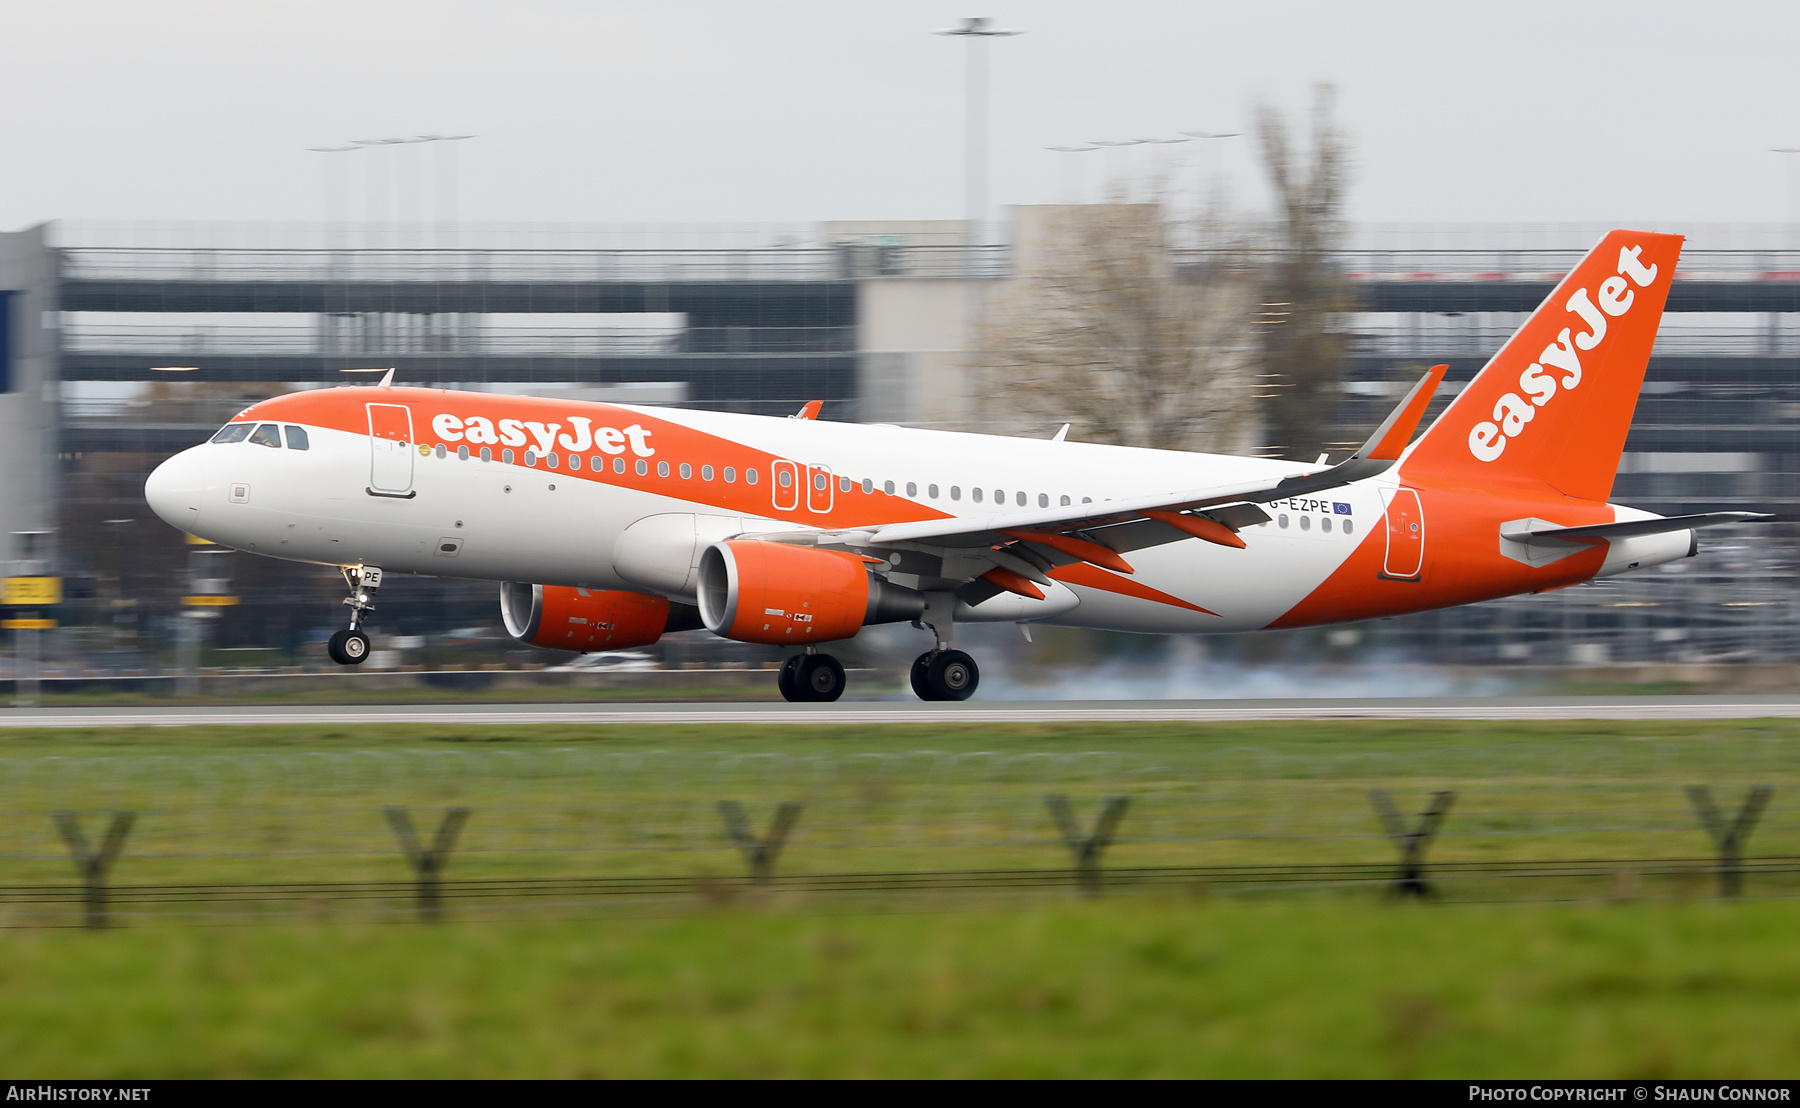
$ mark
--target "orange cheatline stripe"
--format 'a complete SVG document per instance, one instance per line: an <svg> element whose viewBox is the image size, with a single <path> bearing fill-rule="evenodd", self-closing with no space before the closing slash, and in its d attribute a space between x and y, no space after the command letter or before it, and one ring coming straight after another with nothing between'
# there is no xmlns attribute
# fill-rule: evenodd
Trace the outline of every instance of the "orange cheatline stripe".
<svg viewBox="0 0 1800 1108"><path fill-rule="evenodd" d="M1145 510L1138 514L1167 524L1196 538L1219 545L1244 550L1246 545L1243 539L1228 528L1214 520L1165 511Z"/></svg>
<svg viewBox="0 0 1800 1108"><path fill-rule="evenodd" d="M1134 570L1123 558L1110 549L1093 542L1065 535L1023 530L1008 530L1001 532L1016 539L1039 544L1068 555L1120 573L1133 574Z"/></svg>
<svg viewBox="0 0 1800 1108"><path fill-rule="evenodd" d="M1007 568L996 566L981 575L982 579L1006 591L1032 599L1045 600L1045 595L1038 586L1023 576Z"/></svg>
<svg viewBox="0 0 1800 1108"><path fill-rule="evenodd" d="M1210 615L1219 615L1217 613L1137 582L1123 578L1087 563L1077 563L1050 570L1048 576L1068 584L1079 585L1145 600L1180 607Z"/></svg>

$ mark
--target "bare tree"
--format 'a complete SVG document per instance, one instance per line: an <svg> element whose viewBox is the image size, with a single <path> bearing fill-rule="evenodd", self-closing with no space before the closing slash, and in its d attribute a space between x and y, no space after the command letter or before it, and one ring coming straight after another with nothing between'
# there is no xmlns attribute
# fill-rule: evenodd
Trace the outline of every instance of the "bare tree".
<svg viewBox="0 0 1800 1108"><path fill-rule="evenodd" d="M1265 422L1265 449L1272 454L1310 459L1332 444L1325 441L1339 401L1344 356L1343 317L1353 306L1353 296L1333 266L1344 235L1342 212L1349 166L1346 136L1333 120L1335 93L1330 85L1315 86L1309 150L1296 150L1287 121L1279 111L1266 105L1256 111L1255 127L1263 164L1274 193L1273 252L1267 262L1259 321L1261 360L1258 394Z"/></svg>
<svg viewBox="0 0 1800 1108"><path fill-rule="evenodd" d="M1258 284L1243 262L1242 241L1216 209L1189 223L1173 218L1165 189L1159 187L1150 201L1037 209L1016 246L1015 278L990 296L980 340L990 423L1071 423L1085 440L1161 448L1222 451L1247 449L1257 438L1250 372L1256 350L1252 324Z"/></svg>

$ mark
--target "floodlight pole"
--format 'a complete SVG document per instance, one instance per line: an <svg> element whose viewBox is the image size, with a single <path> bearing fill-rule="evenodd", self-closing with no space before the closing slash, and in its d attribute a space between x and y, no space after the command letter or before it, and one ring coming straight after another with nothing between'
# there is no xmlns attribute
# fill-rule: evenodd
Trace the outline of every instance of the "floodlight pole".
<svg viewBox="0 0 1800 1108"><path fill-rule="evenodd" d="M987 80L985 39L1015 36L1024 33L1019 30L995 28L988 17L968 17L960 26L935 32L940 35L964 38L966 43L965 213L968 226L967 237L971 247L985 244L987 155ZM973 249L969 253L969 270L972 277L974 268Z"/></svg>
<svg viewBox="0 0 1800 1108"><path fill-rule="evenodd" d="M1786 223L1786 230L1790 248L1793 247L1793 238L1796 209L1796 160L1791 156L1800 154L1800 147L1771 148L1771 152L1787 156Z"/></svg>
<svg viewBox="0 0 1800 1108"><path fill-rule="evenodd" d="M986 42L989 38L1016 36L1023 31L994 28L989 17L969 17L958 27L940 30L935 34L965 38L966 46L965 220L964 239L964 362L967 376L974 377L984 304L981 288L977 247L986 244L987 109Z"/></svg>

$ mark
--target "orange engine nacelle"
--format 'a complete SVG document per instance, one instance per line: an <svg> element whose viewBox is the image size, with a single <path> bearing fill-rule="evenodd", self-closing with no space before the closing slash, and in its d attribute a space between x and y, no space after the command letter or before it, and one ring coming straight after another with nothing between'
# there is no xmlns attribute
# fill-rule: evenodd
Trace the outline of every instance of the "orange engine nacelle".
<svg viewBox="0 0 1800 1108"><path fill-rule="evenodd" d="M865 624L913 619L924 610L920 595L870 575L863 558L851 553L756 540L731 540L713 544L703 552L699 569L698 596L701 620L712 633L739 641L779 645L822 642L851 637Z"/></svg>
<svg viewBox="0 0 1800 1108"><path fill-rule="evenodd" d="M665 632L682 629L680 615L693 612L662 597L634 592L503 582L500 598L505 629L516 639L540 647L587 652L629 648L655 643Z"/></svg>

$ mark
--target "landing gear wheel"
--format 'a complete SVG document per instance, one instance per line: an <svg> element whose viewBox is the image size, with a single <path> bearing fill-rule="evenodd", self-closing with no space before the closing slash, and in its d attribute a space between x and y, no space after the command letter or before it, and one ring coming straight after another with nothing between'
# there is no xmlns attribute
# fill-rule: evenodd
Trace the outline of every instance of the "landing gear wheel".
<svg viewBox="0 0 1800 1108"><path fill-rule="evenodd" d="M938 699L932 692L928 679L928 667L936 652L929 651L916 658L910 669L910 684L915 694L919 699L927 701Z"/></svg>
<svg viewBox="0 0 1800 1108"><path fill-rule="evenodd" d="M366 660L370 651L370 639L361 630L341 630L332 635L328 643L328 653L333 661L341 665L357 665Z"/></svg>
<svg viewBox="0 0 1800 1108"><path fill-rule="evenodd" d="M832 702L840 698L846 686L845 670L836 659L827 654L800 655L795 671L795 683L800 699L815 702Z"/></svg>
<svg viewBox="0 0 1800 1108"><path fill-rule="evenodd" d="M926 683L933 694L931 699L962 701L971 697L979 684L979 670L973 658L960 650L944 650L931 657L926 670Z"/></svg>
<svg viewBox="0 0 1800 1108"><path fill-rule="evenodd" d="M785 700L795 702L802 700L801 691L796 682L795 672L805 655L795 655L784 662L778 674L778 688Z"/></svg>

